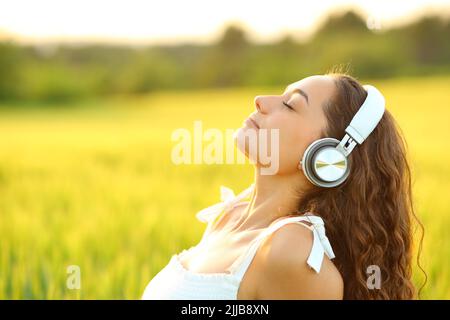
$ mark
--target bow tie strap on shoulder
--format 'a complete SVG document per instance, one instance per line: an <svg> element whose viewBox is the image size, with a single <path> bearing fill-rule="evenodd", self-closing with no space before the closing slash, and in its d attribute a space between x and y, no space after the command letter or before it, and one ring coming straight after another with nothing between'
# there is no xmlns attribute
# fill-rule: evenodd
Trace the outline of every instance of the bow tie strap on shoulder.
<svg viewBox="0 0 450 320"><path fill-rule="evenodd" d="M249 196L253 190L254 184L252 185L240 193L239 195L235 196L233 190L224 186L220 186L220 194L221 202L206 208L200 211L196 214L196 218L202 222L207 223L213 221L218 214L225 210L226 211L232 210L235 206L237 204L243 199Z"/></svg>
<svg viewBox="0 0 450 320"><path fill-rule="evenodd" d="M313 216L315 217L308 217L308 221L312 223L313 239L313 244L310 255L308 258L307 263L319 274L323 260L324 254L325 254L331 259L335 258L335 255L332 249L330 242L325 233L324 222L320 217Z"/></svg>
<svg viewBox="0 0 450 320"><path fill-rule="evenodd" d="M311 226L307 226L313 233L313 243L307 260L307 264L318 274L320 272L323 260L325 254L331 259L335 258L335 255L333 251L330 243L328 239L325 234L325 229L323 220L317 216L310 216L302 215L304 216L299 216L287 218L280 220L269 227L258 235L253 241L259 242L260 240L264 238L279 227L285 224L287 220L298 221L303 221L311 223Z"/></svg>

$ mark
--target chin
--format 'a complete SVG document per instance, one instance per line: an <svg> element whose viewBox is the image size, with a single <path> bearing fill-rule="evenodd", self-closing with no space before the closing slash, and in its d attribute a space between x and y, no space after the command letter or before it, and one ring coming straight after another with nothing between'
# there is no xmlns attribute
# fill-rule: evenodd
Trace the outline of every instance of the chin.
<svg viewBox="0 0 450 320"><path fill-rule="evenodd" d="M246 127L240 127L234 134L234 142L239 152L241 152L254 166L261 168L263 174L273 175L279 173L279 159L279 145L272 151L272 139L278 139L278 136L270 137L261 137L261 131ZM260 143L266 143L266 146L261 146Z"/></svg>
<svg viewBox="0 0 450 320"><path fill-rule="evenodd" d="M250 147L249 138L247 134L248 130L253 130L243 127L241 127L235 132L234 137L234 143L239 151L247 157L251 163L256 164L257 162L257 145L258 141L253 142L253 145L256 145L256 148L254 148L253 152L250 152ZM256 136L257 138L257 134L256 132Z"/></svg>

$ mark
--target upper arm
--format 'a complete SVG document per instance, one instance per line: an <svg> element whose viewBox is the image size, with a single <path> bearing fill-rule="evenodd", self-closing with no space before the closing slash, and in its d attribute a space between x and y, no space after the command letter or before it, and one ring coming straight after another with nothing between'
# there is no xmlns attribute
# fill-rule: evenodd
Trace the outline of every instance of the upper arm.
<svg viewBox="0 0 450 320"><path fill-rule="evenodd" d="M264 243L263 255L260 270L261 280L258 285L257 291L258 299L342 299L343 295L343 282L340 273L328 257L324 255L322 267L320 272L316 273L306 262L311 251L313 240L313 235L311 231L305 227L297 224L287 224L274 232Z"/></svg>

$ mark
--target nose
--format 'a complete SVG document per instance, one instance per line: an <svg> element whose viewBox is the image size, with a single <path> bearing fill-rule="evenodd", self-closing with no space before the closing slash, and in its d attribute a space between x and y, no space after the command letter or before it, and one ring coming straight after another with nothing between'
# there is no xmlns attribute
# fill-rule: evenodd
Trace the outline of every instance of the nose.
<svg viewBox="0 0 450 320"><path fill-rule="evenodd" d="M258 112L263 113L263 111L261 107L261 101L262 97L260 96L256 96L254 100L254 103L256 108Z"/></svg>

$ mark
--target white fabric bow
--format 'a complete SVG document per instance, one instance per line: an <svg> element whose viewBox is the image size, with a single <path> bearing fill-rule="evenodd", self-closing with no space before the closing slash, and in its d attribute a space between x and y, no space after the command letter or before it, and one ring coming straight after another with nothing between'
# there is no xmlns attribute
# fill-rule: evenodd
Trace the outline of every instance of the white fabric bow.
<svg viewBox="0 0 450 320"><path fill-rule="evenodd" d="M241 200L246 198L250 195L253 190L254 184L252 185L240 193L239 195L235 196L233 190L224 186L220 186L221 202L206 208L200 211L196 214L196 218L202 222L207 223L211 221L219 214L224 210L227 211L233 209L235 205L237 205Z"/></svg>
<svg viewBox="0 0 450 320"><path fill-rule="evenodd" d="M319 274L321 267L324 255L325 254L331 259L336 258L328 238L326 237L324 223L321 217L312 215L303 215L301 216L295 216L282 219L277 222L263 232L257 237L260 239L271 233L278 228L283 225L288 221L306 221L312 224L311 226L307 226L313 233L313 244L309 256L306 263L310 266Z"/></svg>
<svg viewBox="0 0 450 320"><path fill-rule="evenodd" d="M324 254L325 254L331 259L335 258L335 255L332 249L330 242L325 233L325 229L323 220L317 216L304 216L306 221L312 223L313 239L313 244L310 255L308 258L307 262L318 274L320 271Z"/></svg>

